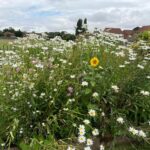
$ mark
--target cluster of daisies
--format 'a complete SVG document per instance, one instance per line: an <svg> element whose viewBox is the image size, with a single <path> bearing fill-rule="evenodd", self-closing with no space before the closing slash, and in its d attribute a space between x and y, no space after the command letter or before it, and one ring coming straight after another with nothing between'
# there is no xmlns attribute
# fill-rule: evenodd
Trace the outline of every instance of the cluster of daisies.
<svg viewBox="0 0 150 150"><path fill-rule="evenodd" d="M140 130L133 128L135 127L129 127L128 129L129 133L130 133L135 136L141 137L142 138L146 138L147 137L146 134L143 130L139 129ZM118 117L116 121L121 124L124 124L125 122L123 118L122 117Z"/></svg>
<svg viewBox="0 0 150 150"><path fill-rule="evenodd" d="M80 143L84 143L85 145L84 150L91 150L91 147L94 143L93 139L89 138L86 138L86 128L85 130L86 127L84 126L87 125L91 122L88 120L87 120L82 121L86 124L84 125L79 125L78 130L78 142ZM98 129L93 129L92 132L93 137L96 136L100 135L99 134L99 133ZM68 146L67 150L75 150L76 148L72 146ZM101 143L100 148L100 150L104 150L104 147Z"/></svg>

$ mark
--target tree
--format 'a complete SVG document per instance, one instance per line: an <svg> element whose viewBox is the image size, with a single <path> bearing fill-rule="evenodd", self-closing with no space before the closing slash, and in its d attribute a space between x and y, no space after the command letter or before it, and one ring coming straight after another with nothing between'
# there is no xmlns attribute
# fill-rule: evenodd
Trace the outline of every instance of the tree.
<svg viewBox="0 0 150 150"><path fill-rule="evenodd" d="M82 19L80 19L77 21L76 34L77 35L79 35L82 31Z"/></svg>
<svg viewBox="0 0 150 150"><path fill-rule="evenodd" d="M79 19L77 23L77 27L78 29L82 29L82 19Z"/></svg>
<svg viewBox="0 0 150 150"><path fill-rule="evenodd" d="M7 28L2 31L5 32L15 33L15 29L14 29L11 27Z"/></svg>
<svg viewBox="0 0 150 150"><path fill-rule="evenodd" d="M138 31L140 28L141 27L136 27L132 30L134 31Z"/></svg>
<svg viewBox="0 0 150 150"><path fill-rule="evenodd" d="M139 37L143 40L147 41L150 40L150 33L147 31L142 32L140 35L139 33Z"/></svg>
<svg viewBox="0 0 150 150"><path fill-rule="evenodd" d="M3 32L1 30L0 32L0 37L4 36L3 35Z"/></svg>
<svg viewBox="0 0 150 150"><path fill-rule="evenodd" d="M18 37L23 37L24 35L24 33L20 30L16 31L15 32L15 36Z"/></svg>
<svg viewBox="0 0 150 150"><path fill-rule="evenodd" d="M84 24L87 24L87 18L84 19Z"/></svg>
<svg viewBox="0 0 150 150"><path fill-rule="evenodd" d="M75 39L75 35L68 33L67 33L64 31L60 32L51 32L47 33L48 37L48 39L51 39L57 37L55 36L59 36L64 40L69 41L70 40L74 41Z"/></svg>
<svg viewBox="0 0 150 150"><path fill-rule="evenodd" d="M82 19L80 19L77 21L76 34L77 35L84 33L87 31L87 19L85 18L83 23Z"/></svg>
<svg viewBox="0 0 150 150"><path fill-rule="evenodd" d="M3 34L8 37L13 36L19 37L23 37L24 35L24 31L23 33L20 29L18 30L13 29L15 28L10 27L8 28L7 28L3 30ZM11 32L11 36L10 34ZM8 35L8 33L9 33L9 34Z"/></svg>
<svg viewBox="0 0 150 150"><path fill-rule="evenodd" d="M87 30L87 18L85 18L84 21L83 28L83 32L86 32Z"/></svg>

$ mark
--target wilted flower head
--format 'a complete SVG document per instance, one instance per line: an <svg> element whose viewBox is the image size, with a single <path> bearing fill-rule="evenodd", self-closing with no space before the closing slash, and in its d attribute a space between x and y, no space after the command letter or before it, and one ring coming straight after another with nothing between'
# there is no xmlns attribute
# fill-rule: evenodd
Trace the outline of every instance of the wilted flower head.
<svg viewBox="0 0 150 150"><path fill-rule="evenodd" d="M73 91L73 87L69 86L67 90L68 90L69 93L73 93L74 89Z"/></svg>
<svg viewBox="0 0 150 150"><path fill-rule="evenodd" d="M35 67L43 69L44 66L43 65L39 63L40 64L36 64Z"/></svg>

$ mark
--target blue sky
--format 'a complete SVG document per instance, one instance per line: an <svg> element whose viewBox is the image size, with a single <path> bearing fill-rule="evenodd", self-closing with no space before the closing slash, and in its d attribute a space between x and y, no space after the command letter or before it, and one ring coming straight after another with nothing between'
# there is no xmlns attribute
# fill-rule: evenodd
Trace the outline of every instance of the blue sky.
<svg viewBox="0 0 150 150"><path fill-rule="evenodd" d="M150 0L91 0L93 1L87 0L4 0L0 0L0 29L11 26L18 29L19 28L23 30L32 31L34 30L39 32L48 31L60 31L64 30L69 32L73 32L77 22L78 18L88 18L88 25L90 30L94 29L94 27L102 28L107 27L115 27L128 28L132 28L136 26L149 25L150 23L150 16L149 18L150 10Z"/></svg>

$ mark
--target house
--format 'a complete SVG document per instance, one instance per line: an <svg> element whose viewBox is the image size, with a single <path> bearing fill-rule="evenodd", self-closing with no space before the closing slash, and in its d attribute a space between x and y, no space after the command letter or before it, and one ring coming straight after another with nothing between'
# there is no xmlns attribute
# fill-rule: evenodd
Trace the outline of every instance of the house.
<svg viewBox="0 0 150 150"><path fill-rule="evenodd" d="M123 31L119 28L106 28L105 27L104 32L107 32L117 34L123 34Z"/></svg>
<svg viewBox="0 0 150 150"><path fill-rule="evenodd" d="M133 36L134 32L133 30L123 30L123 37L126 39L131 38Z"/></svg>
<svg viewBox="0 0 150 150"><path fill-rule="evenodd" d="M16 38L15 34L7 31L8 32L4 32L4 38L15 39L16 39Z"/></svg>
<svg viewBox="0 0 150 150"><path fill-rule="evenodd" d="M143 26L139 28L138 32L150 31L150 25L146 26Z"/></svg>
<svg viewBox="0 0 150 150"><path fill-rule="evenodd" d="M132 30L122 30L119 28L105 28L104 31L105 32L117 34L123 35L124 38L130 40L135 39L133 38L137 37L138 33L140 33L146 31L150 31L150 25L146 25L148 26L137 27Z"/></svg>

